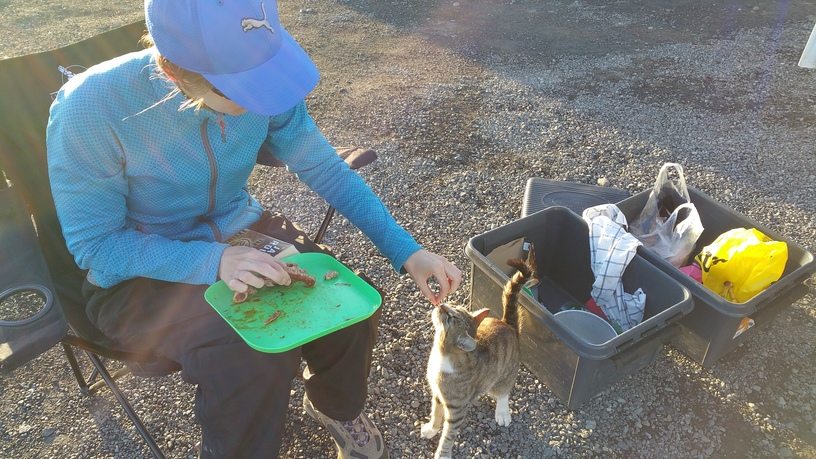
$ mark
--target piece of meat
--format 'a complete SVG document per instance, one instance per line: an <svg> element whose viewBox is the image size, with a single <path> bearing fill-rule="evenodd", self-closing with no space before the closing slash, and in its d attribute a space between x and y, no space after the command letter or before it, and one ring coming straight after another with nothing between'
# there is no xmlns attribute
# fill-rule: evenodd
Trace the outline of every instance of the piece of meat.
<svg viewBox="0 0 816 459"><path fill-rule="evenodd" d="M293 282L299 281L304 283L306 287L313 287L315 284L315 278L311 276L304 270L294 263L286 263L286 267L285 269Z"/></svg>
<svg viewBox="0 0 816 459"><path fill-rule="evenodd" d="M264 322L265 326L270 324L279 318L282 314L280 310L277 310L267 318Z"/></svg>
<svg viewBox="0 0 816 459"><path fill-rule="evenodd" d="M333 270L330 270L325 273L323 277L325 281L326 280L331 280L337 277L338 276L338 272Z"/></svg>

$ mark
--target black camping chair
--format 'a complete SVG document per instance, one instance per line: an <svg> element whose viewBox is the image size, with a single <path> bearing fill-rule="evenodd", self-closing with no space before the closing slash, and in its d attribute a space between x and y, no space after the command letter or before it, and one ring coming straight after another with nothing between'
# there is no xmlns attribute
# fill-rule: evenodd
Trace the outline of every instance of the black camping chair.
<svg viewBox="0 0 816 459"><path fill-rule="evenodd" d="M28 309L33 301L40 309L28 317L0 316L0 373L7 373L60 343L83 394L93 394L105 385L110 389L156 458L164 456L114 380L130 372L138 376L163 376L179 370L177 364L154 355L136 352L120 347L106 338L88 321L80 290L84 276L67 250L58 222L51 196L46 163L45 132L52 95L71 76L94 64L138 49L137 41L145 31L144 22L137 22L59 49L0 61L0 312L15 308ZM376 160L375 151L359 148L337 151L354 170ZM92 370L89 377L85 377L74 350L82 350L90 362ZM320 243L334 214L334 209L330 207L314 239ZM266 150L259 152L258 163L274 166L281 166ZM126 365L111 374L102 359L121 361Z"/></svg>

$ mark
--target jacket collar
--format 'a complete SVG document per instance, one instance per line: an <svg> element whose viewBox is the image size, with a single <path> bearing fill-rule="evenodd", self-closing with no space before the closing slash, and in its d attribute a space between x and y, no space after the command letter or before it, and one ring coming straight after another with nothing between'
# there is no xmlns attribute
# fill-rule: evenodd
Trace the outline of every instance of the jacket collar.
<svg viewBox="0 0 816 459"><path fill-rule="evenodd" d="M186 100L184 94L178 93L171 98L164 100L168 94L175 90L176 86L161 75L160 71L156 63L156 52L155 48L151 48L144 51L148 56L149 63L144 67L143 71L153 89L154 94L156 98L152 103L156 103L160 102L160 106L170 107L174 110L178 110L181 104ZM178 116L188 119L193 119L199 121L217 116L217 113L206 108L198 110L192 109L180 110Z"/></svg>

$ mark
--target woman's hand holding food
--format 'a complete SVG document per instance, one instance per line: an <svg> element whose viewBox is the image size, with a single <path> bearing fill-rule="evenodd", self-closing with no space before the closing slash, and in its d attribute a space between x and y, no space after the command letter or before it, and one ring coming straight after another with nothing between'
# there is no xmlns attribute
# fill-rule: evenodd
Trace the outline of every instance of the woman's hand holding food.
<svg viewBox="0 0 816 459"><path fill-rule="evenodd" d="M289 275L285 269L285 264L268 254L250 247L236 246L230 246L225 249L222 255L219 267L219 278L225 281L228 287L235 292L246 292L249 286L258 289L264 287L266 278L279 285L288 285L292 282Z"/></svg>
<svg viewBox="0 0 816 459"><path fill-rule="evenodd" d="M423 249L421 249L410 256L403 266L417 284L421 292L432 304L437 305L442 302L447 295L455 290L459 287L461 280L461 271L453 264L443 257ZM434 292L429 284L431 278L435 279L439 286L439 292Z"/></svg>

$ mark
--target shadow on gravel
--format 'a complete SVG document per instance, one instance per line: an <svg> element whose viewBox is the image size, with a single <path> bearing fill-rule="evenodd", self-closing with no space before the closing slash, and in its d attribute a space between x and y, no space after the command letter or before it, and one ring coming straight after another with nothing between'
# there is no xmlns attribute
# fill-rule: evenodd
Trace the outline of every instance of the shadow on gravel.
<svg viewBox="0 0 816 459"><path fill-rule="evenodd" d="M643 140L650 142L652 149L666 152L654 162L672 159L694 167L696 155L719 155L728 161L712 168L723 179L743 178L738 184L755 194L800 207L806 199L781 191L753 188L776 179L760 175L788 140L816 125L811 87L787 84L808 33L800 25L814 12L811 3L803 0L767 2L667 0L653 1L611 2L596 0L544 4L534 1L518 1L503 5L485 0L465 1L399 1L347 0L340 3L362 14L449 50L493 73L520 84L522 90L540 98L547 98L578 115L626 134L632 141ZM712 127L686 118L687 128L699 131L685 134L700 139L711 148L689 148L682 137L663 135L674 111L722 120L722 126ZM660 119L628 120L610 119L610 107L617 98L623 105L649 113L653 109L664 115ZM426 143L425 150L432 151L440 139L425 135L428 126L405 126L409 135ZM691 61L678 60L674 54L677 45L692 50ZM469 137L462 140L447 139L456 152L478 138ZM734 184L696 184L710 192L734 188ZM755 41L748 47L744 42L749 31ZM595 98L604 106L596 109L588 99ZM776 175L796 175L800 170L793 169ZM621 62L605 63L606 55ZM583 98L585 103L578 105L573 101ZM816 175L816 168L805 172Z"/></svg>
<svg viewBox="0 0 816 459"><path fill-rule="evenodd" d="M693 391L701 391L723 401L718 402L723 421L720 426L725 428L719 453L727 457L746 457L747 453L758 450L759 443L771 441L776 445L785 445L791 450L799 451L806 456L816 453L816 432L813 428L811 404L815 401L816 387L812 383L816 377L816 369L811 365L791 365L787 362L816 362L816 352L812 344L816 337L812 327L813 313L809 306L815 299L813 291L799 303L788 308L774 320L733 351L722 358L711 368L709 376L720 382L719 386L701 383L699 378L689 379L684 387L694 387L687 395L689 399L696 398ZM788 457L785 453L779 452L780 457ZM693 368L693 363L684 361Z"/></svg>
<svg viewBox="0 0 816 459"><path fill-rule="evenodd" d="M509 5L485 0L465 1L411 1L345 0L340 3L372 18L423 36L433 43L459 52L474 60L513 56L544 62L563 55L598 56L668 43L698 43L710 39L731 39L739 29L768 26L783 17L800 18L813 12L811 3L803 0L774 2L721 0L708 2L696 0L644 0L611 2L598 0L542 4L536 0L516 1Z"/></svg>
<svg viewBox="0 0 816 459"><path fill-rule="evenodd" d="M134 427L122 411L119 405L100 396L92 396L82 405L89 413L92 418L98 432L98 438L102 444L100 449L113 457L119 456L128 450L132 455L137 450L141 450L142 457L149 457L150 453L141 437L134 431ZM152 434L156 434L154 425L147 425L148 429L153 429Z"/></svg>

